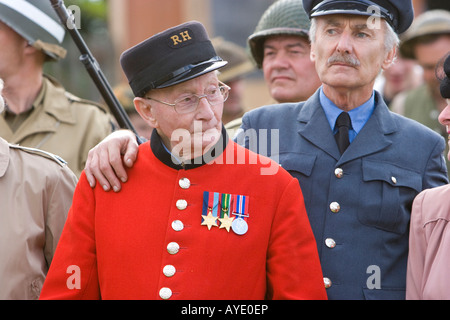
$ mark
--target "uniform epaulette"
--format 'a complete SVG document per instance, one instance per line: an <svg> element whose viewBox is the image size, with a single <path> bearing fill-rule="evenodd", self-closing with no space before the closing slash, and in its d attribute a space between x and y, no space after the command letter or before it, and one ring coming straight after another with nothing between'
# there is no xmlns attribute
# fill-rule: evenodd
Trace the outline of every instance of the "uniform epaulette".
<svg viewBox="0 0 450 320"><path fill-rule="evenodd" d="M107 110L104 105L101 104L93 101L81 98L71 93L66 91L65 94L68 99L72 102L76 102L84 104L92 105L97 107L103 111L103 112L107 112Z"/></svg>
<svg viewBox="0 0 450 320"><path fill-rule="evenodd" d="M10 148L11 148L24 151L28 153L36 155L41 156L54 161L60 165L61 166L66 166L67 162L59 156L49 152L34 148L25 147L18 145L9 144Z"/></svg>

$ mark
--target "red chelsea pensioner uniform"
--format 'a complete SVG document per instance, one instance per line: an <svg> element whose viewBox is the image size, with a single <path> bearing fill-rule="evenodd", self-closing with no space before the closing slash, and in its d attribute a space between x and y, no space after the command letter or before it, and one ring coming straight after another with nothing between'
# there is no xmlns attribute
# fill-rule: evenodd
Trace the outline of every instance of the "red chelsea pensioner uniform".
<svg viewBox="0 0 450 320"><path fill-rule="evenodd" d="M41 294L41 299L271 299L327 299L315 242L306 213L299 183L274 162L270 163L279 170L273 175L261 175L261 168L268 167L260 162L253 164L247 159L246 164L219 164L223 161L237 163L237 155L251 153L228 139L225 133L226 150L211 163L175 165L162 144L155 130L150 141L141 145L137 162L129 172L129 180L119 193L106 193L98 186L92 190L83 173L75 193L72 207ZM240 227L230 226L231 222L240 218ZM227 217L223 212L230 206Z"/></svg>

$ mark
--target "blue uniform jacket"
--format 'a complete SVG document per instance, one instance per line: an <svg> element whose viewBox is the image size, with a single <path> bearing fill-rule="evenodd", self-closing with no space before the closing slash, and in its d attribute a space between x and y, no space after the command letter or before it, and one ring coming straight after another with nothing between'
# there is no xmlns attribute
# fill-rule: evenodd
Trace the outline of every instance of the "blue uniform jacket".
<svg viewBox="0 0 450 320"><path fill-rule="evenodd" d="M259 152L276 160L300 182L310 222L316 239L329 299L405 299L405 291L410 213L413 199L421 190L438 186L448 182L443 152L445 148L444 139L435 132L416 122L389 111L380 94L376 92L376 106L373 114L344 154L340 156L332 131L319 101L319 95L317 91L307 102L266 106L248 112L243 118L242 131L236 138L237 142Z"/></svg>

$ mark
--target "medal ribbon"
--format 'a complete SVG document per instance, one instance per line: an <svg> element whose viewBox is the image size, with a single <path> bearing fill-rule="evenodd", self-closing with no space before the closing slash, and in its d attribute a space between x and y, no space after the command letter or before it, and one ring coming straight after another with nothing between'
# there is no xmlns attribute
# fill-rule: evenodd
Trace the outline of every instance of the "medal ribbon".
<svg viewBox="0 0 450 320"><path fill-rule="evenodd" d="M234 209L233 214L234 214L238 217L236 218L241 218L245 220L248 216L248 196L238 195L234 195L235 199L234 204Z"/></svg>
<svg viewBox="0 0 450 320"><path fill-rule="evenodd" d="M218 210L219 198L220 194L216 192L211 192L205 191L203 197L203 205L202 214L203 216L207 216L210 211L214 217L218 217Z"/></svg>
<svg viewBox="0 0 450 320"><path fill-rule="evenodd" d="M229 216L230 216L229 210L230 210L231 199L231 195L229 194L223 193L221 196L221 207L220 218L224 218L225 213L226 214Z"/></svg>

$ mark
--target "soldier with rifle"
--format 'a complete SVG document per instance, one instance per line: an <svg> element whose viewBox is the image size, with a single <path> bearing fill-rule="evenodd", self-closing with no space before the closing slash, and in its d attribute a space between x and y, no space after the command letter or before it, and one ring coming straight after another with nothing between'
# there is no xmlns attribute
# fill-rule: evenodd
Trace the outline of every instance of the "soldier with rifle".
<svg viewBox="0 0 450 320"><path fill-rule="evenodd" d="M6 103L5 111L0 115L0 136L11 143L34 148L38 148L57 155L67 161L69 167L78 177L84 167L89 150L115 129L114 119L109 112L100 105L80 98L66 91L56 79L44 74L43 67L46 62L54 62L65 57L66 51L61 46L65 32L49 0L0 0L0 44L2 48L0 55L0 76L5 82L4 96Z"/></svg>

